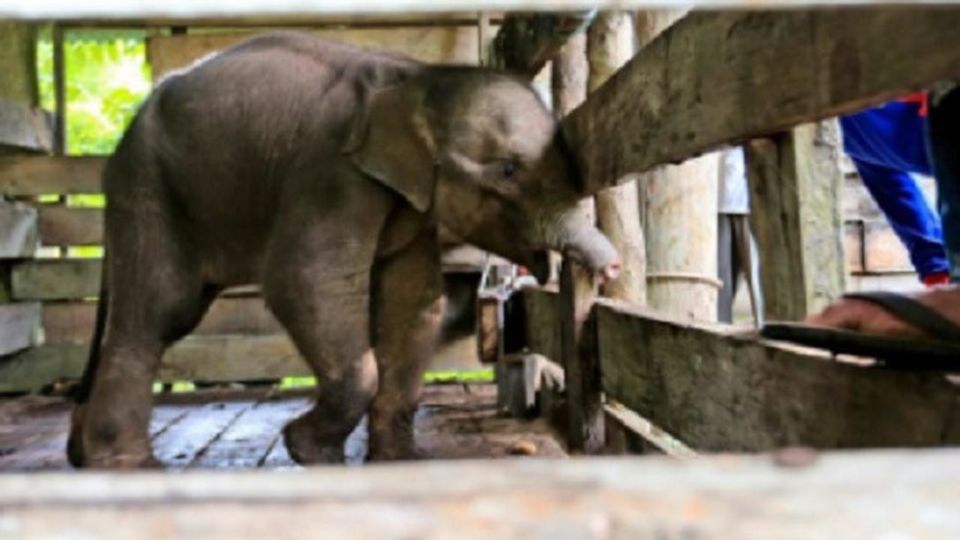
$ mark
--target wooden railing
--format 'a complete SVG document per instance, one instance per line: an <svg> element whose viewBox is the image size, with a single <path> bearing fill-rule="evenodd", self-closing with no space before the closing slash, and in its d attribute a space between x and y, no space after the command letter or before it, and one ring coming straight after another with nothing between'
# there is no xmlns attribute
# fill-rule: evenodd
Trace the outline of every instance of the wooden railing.
<svg viewBox="0 0 960 540"><path fill-rule="evenodd" d="M723 145L768 137L764 144L754 146L753 157L767 160L756 181L772 190L786 190L781 199L794 207L774 210L776 219L793 212L792 227L803 227L797 207L817 202L798 196L798 186L817 170L793 127L889 99L942 80L960 79L960 9L913 8L900 10L836 9L771 12L693 13L660 35L563 122L592 190L612 185L659 165L679 162ZM559 297L545 292L526 292L526 320L530 349L564 366L566 375L570 447L590 453L603 450L591 433L604 430L598 404L605 398L616 400L697 450L758 450L796 444L826 447L938 445L960 441L960 391L943 373L896 373L853 363L836 362L822 354L776 346L754 338L732 336L720 330L668 320L601 301L588 305L596 293L596 283L582 278L563 281ZM807 268L804 242L793 242L792 249L779 249L776 264L804 268L803 275L777 285L799 288L799 303L789 307L800 316L813 305L802 298L818 268ZM767 223L772 241L782 224ZM784 294L775 287L768 294Z"/></svg>

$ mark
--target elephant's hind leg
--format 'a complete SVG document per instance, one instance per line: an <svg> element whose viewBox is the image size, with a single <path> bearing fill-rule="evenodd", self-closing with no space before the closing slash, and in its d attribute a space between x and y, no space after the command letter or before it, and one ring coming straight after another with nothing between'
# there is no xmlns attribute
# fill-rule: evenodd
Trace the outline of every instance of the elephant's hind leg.
<svg viewBox="0 0 960 540"><path fill-rule="evenodd" d="M330 273L331 261L350 257L340 253L314 259L305 264L301 260L296 267L285 264L264 283L264 296L270 308L287 331L317 377L317 398L312 409L286 426L284 430L284 440L291 457L299 463L339 463L344 461L344 442L365 413L377 387L377 369L369 338L369 272L366 268L353 271L339 269L335 276Z"/></svg>
<svg viewBox="0 0 960 540"><path fill-rule="evenodd" d="M199 321L218 291L213 287L204 287L195 263L184 251L183 244L169 223L171 217L154 211L148 206L129 209L110 208L108 247L106 264L108 297L106 324L100 351L88 397L78 400L72 420L68 457L74 466L105 468L131 468L158 465L152 455L148 433L152 404L152 388L163 352L168 345L191 331Z"/></svg>

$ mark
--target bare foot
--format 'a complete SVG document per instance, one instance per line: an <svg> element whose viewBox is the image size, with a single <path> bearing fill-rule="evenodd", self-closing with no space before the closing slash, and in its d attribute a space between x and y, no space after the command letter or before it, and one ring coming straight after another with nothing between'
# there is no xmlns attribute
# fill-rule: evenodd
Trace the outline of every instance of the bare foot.
<svg viewBox="0 0 960 540"><path fill-rule="evenodd" d="M851 298L843 298L831 304L819 313L809 316L805 322L815 326L852 330L866 333L909 338L931 338L924 330L906 323L882 307L868 301ZM950 285L934 288L912 295L912 298L932 309L960 327L960 286Z"/></svg>

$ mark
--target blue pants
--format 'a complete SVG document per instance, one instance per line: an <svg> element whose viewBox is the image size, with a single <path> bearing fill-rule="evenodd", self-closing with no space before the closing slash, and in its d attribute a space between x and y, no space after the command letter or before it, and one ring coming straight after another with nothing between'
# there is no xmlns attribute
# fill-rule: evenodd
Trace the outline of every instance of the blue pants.
<svg viewBox="0 0 960 540"><path fill-rule="evenodd" d="M919 114L919 104L913 103L892 102L841 118L844 149L850 155L866 187L909 252L912 264L921 277L950 271L945 251L940 218L932 211L910 173L933 175L927 139L926 119Z"/></svg>

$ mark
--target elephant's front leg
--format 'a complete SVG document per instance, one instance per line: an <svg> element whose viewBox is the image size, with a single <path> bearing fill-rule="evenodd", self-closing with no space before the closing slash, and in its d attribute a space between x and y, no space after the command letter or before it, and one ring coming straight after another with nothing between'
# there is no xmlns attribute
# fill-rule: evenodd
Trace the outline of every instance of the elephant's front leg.
<svg viewBox="0 0 960 540"><path fill-rule="evenodd" d="M423 233L403 251L378 265L374 275L374 318L375 348L380 384L370 410L369 459L374 460L414 459L420 457L415 443L413 422L421 391L424 371L438 335L444 309L439 250L434 230Z"/></svg>

